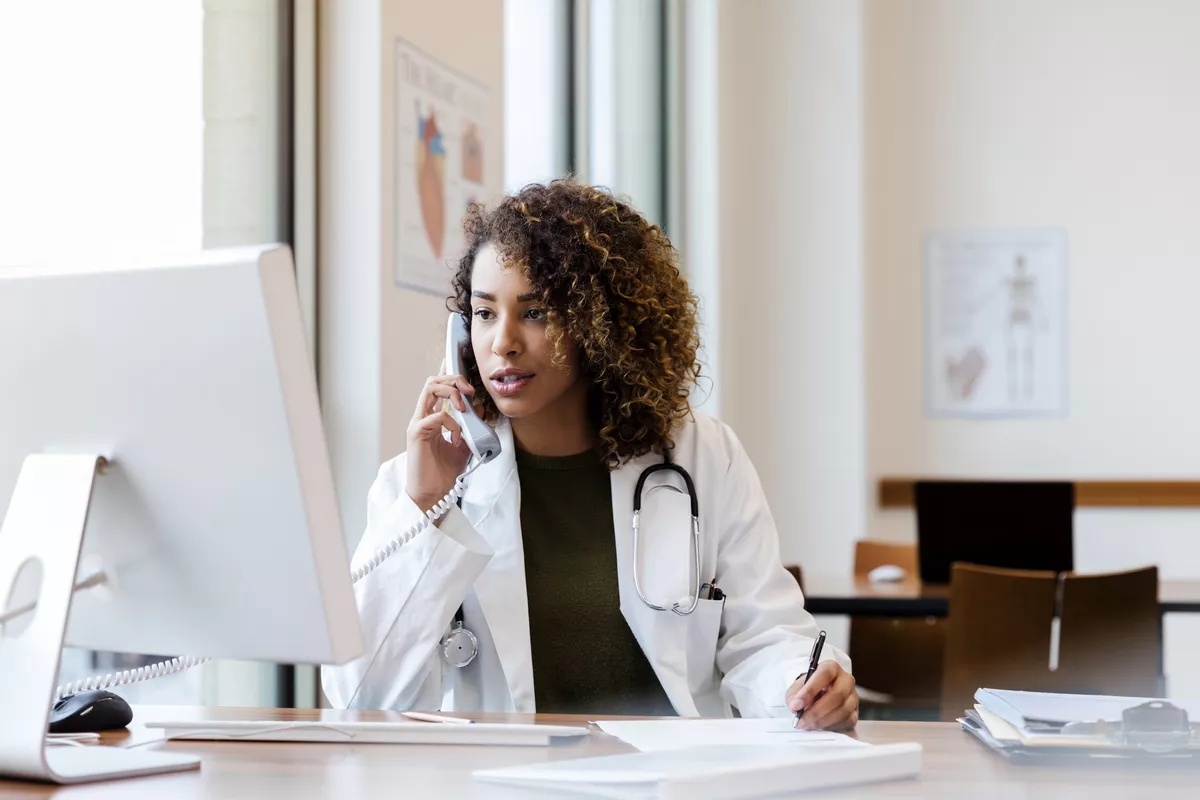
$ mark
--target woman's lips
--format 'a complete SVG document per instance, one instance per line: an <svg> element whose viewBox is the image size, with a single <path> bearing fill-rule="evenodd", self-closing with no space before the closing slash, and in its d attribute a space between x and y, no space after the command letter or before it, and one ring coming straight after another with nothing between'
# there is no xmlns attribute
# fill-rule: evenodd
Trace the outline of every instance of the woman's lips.
<svg viewBox="0 0 1200 800"><path fill-rule="evenodd" d="M528 373L508 371L494 374L490 381L496 394L505 397L511 397L525 390L531 383L536 375Z"/></svg>

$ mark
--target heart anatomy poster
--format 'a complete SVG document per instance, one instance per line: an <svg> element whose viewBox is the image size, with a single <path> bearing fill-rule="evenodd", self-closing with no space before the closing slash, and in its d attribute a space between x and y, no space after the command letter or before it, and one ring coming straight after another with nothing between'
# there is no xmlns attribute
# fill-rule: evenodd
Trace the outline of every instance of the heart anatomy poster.
<svg viewBox="0 0 1200 800"><path fill-rule="evenodd" d="M485 201L484 177L486 159L499 157L487 147L488 89L436 60L409 43L398 39L395 52L396 103L395 108L395 159L396 169L394 243L394 279L399 286L447 297L454 265L465 247L461 224L469 203Z"/></svg>
<svg viewBox="0 0 1200 800"><path fill-rule="evenodd" d="M935 417L1026 417L1063 415L1067 408L1067 244L1065 231L1054 229L940 232L927 237L925 257L925 382L928 414Z"/></svg>

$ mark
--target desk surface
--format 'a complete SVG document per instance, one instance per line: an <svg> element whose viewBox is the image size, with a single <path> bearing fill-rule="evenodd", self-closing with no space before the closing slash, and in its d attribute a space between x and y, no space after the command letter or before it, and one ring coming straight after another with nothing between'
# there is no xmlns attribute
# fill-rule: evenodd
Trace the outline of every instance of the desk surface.
<svg viewBox="0 0 1200 800"><path fill-rule="evenodd" d="M947 617L949 588L945 585L927 585L911 579L894 583L872 583L868 580L848 575L804 575L803 584L807 609L813 614L841 614L862 616L915 617L934 616ZM1159 581L1160 610L1164 613L1200 613L1200 581Z"/></svg>
<svg viewBox="0 0 1200 800"><path fill-rule="evenodd" d="M484 747L412 745L359 745L255 742L237 743L178 742L146 745L200 756L204 761L200 771L59 789L47 785L0 782L0 797L82 799L93 798L287 798L293 800L312 798L424 797L495 798L546 797L512 788L474 782L470 772L475 769L559 759L629 752L631 747L596 730L584 741L548 747ZM825 798L969 798L1037 800L1104 800L1133 797L1152 787L1154 799L1195 797L1200 769L1150 770L1121 766L1055 768L1011 765L984 748L954 723L862 722L856 736L874 744L914 741L925 746L923 773L919 779L804 795ZM173 707L137 707L132 731L107 736L105 743L120 746L143 743L159 735L138 726L137 720L278 719L401 720L396 713ZM556 716L478 715L477 719L583 725L586 718Z"/></svg>

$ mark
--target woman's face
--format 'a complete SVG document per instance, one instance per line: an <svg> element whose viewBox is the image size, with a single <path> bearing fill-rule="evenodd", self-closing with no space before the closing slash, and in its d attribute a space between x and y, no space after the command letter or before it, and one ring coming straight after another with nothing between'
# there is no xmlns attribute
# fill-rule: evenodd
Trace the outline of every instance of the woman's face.
<svg viewBox="0 0 1200 800"><path fill-rule="evenodd" d="M534 416L563 399L566 394L580 390L575 345L565 338L563 343L566 350L562 365L554 363L554 344L547 336L547 310L534 288L521 269L504 265L493 245L487 244L479 252L474 262L472 275L471 326L472 347L482 380L499 411L511 419Z"/></svg>

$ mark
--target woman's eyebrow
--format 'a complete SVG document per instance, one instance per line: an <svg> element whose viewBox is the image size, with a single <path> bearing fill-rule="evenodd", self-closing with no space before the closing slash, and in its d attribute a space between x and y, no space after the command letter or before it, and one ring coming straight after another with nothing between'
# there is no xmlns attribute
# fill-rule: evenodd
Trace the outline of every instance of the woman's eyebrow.
<svg viewBox="0 0 1200 800"><path fill-rule="evenodd" d="M540 293L536 292L530 292L518 296L517 302L521 303L535 301L541 299ZM496 299L495 296L489 293L479 290L472 291L472 297L495 303Z"/></svg>

